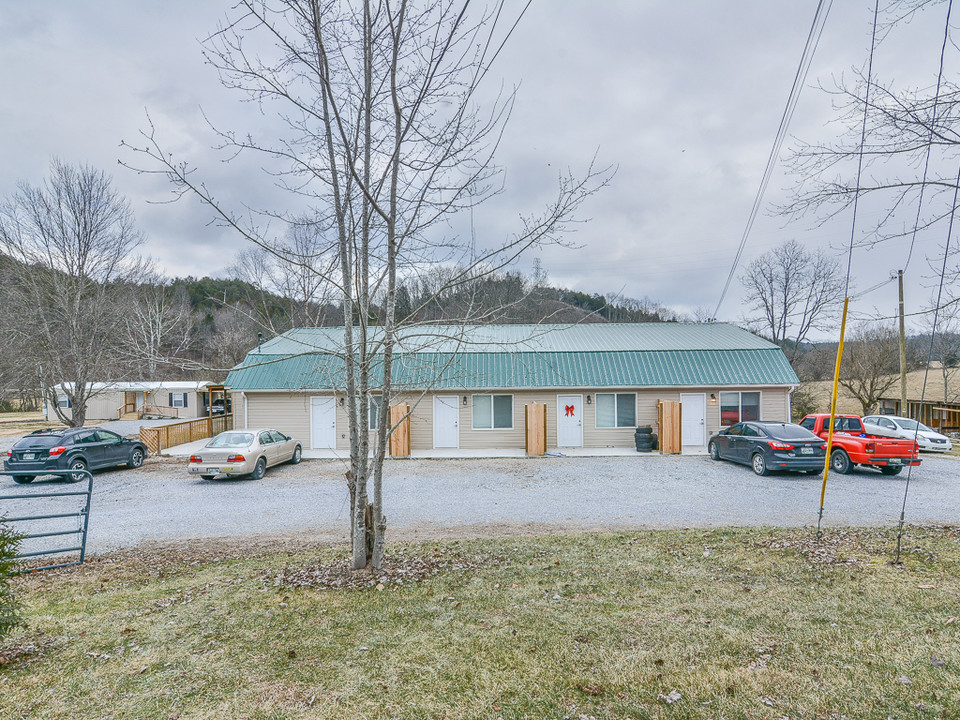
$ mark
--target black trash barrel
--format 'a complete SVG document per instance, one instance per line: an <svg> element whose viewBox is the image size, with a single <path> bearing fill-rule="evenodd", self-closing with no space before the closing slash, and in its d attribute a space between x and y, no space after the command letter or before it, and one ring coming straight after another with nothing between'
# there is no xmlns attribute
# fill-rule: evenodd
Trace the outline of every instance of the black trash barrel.
<svg viewBox="0 0 960 720"><path fill-rule="evenodd" d="M648 427L638 427L635 431L635 443L637 452L649 452L653 449L652 428Z"/></svg>

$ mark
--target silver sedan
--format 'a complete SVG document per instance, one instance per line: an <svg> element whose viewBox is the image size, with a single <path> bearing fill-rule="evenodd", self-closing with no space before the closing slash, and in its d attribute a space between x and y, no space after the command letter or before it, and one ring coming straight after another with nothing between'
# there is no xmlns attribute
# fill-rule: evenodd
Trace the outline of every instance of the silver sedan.
<svg viewBox="0 0 960 720"><path fill-rule="evenodd" d="M213 479L219 476L249 475L254 479L262 479L268 467L285 462L296 464L300 462L302 455L302 446L298 441L274 429L231 430L219 434L208 443L201 452L190 457L188 469L190 474L199 476L204 479Z"/></svg>

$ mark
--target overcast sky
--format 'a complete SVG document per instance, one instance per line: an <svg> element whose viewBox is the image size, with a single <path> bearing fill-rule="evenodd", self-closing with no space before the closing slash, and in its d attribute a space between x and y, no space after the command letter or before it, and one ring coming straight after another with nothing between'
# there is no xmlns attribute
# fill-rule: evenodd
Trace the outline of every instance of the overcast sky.
<svg viewBox="0 0 960 720"><path fill-rule="evenodd" d="M533 3L498 62L496 77L520 91L498 159L507 174L504 196L476 212L476 225L491 234L510 232L518 214L538 211L553 192L559 169L583 170L595 153L599 164L619 166L614 182L586 205L574 248L544 251L539 258L553 283L585 291L644 296L684 312L716 305L753 202L817 4L816 0L591 1L540 0ZM271 124L218 85L216 73L202 62L199 40L210 33L230 4L216 0L0 2L0 82L2 88L0 197L10 195L18 180L40 183L53 156L106 169L129 200L148 239L145 249L172 276L222 275L244 242L209 223L211 213L192 199L164 205L170 189L160 178L138 175L118 165L118 160L135 161L119 142L136 142L148 113L168 146L201 170L222 201L262 203L265 190L248 169L222 164L210 150L213 141L200 110L223 125L269 132ZM835 132L829 99L815 85L867 62L872 3L844 0L834 6L789 133L805 140L827 139ZM880 75L929 86L935 82L942 18L932 11L879 50L874 65ZM852 229L848 215L818 229L764 213L753 230L741 265L790 237L837 253L839 263ZM860 289L875 285L903 264L904 246L892 245L873 252L857 251L853 278ZM894 309L897 289L892 283L856 301L861 311ZM908 276L908 305L927 301L919 264ZM719 318L736 321L743 314L737 286L722 306ZM795 179L779 170L771 183L767 204L777 201ZM933 240L916 254L933 256L939 250ZM519 266L528 271L532 256Z"/></svg>

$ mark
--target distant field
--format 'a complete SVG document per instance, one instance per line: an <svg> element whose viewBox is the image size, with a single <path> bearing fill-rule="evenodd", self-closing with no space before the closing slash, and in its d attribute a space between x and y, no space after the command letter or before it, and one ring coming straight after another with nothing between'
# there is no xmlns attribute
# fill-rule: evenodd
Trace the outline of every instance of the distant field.
<svg viewBox="0 0 960 720"><path fill-rule="evenodd" d="M347 571L345 552L338 549L249 551L231 546L186 546L100 557L82 568L15 580L28 626L0 647L0 716L6 719L99 718L378 718L604 719L615 718L857 718L960 718L960 534L954 529L908 528L902 566L890 564L895 539L891 530L830 530L818 544L811 530L732 529L590 534L390 546L390 572L377 576Z"/></svg>
<svg viewBox="0 0 960 720"><path fill-rule="evenodd" d="M0 413L0 437L7 437L21 435L40 428L63 425L57 418L45 420L42 412L20 412Z"/></svg>

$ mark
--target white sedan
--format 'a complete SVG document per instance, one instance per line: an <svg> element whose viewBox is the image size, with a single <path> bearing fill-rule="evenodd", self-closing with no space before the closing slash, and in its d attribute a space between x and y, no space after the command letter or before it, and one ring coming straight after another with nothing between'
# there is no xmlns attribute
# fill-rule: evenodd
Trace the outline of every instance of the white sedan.
<svg viewBox="0 0 960 720"><path fill-rule="evenodd" d="M264 429L233 430L222 432L215 437L197 454L191 456L188 468L189 473L208 480L224 475L230 476L248 475L257 481L263 477L268 467L285 462L296 464L300 462L302 455L302 446L298 441L276 430Z"/></svg>
<svg viewBox="0 0 960 720"><path fill-rule="evenodd" d="M881 428L889 436L911 439L916 438L920 451L950 452L953 444L949 438L935 431L927 426L912 419L898 416L877 415L863 417L863 423Z"/></svg>

